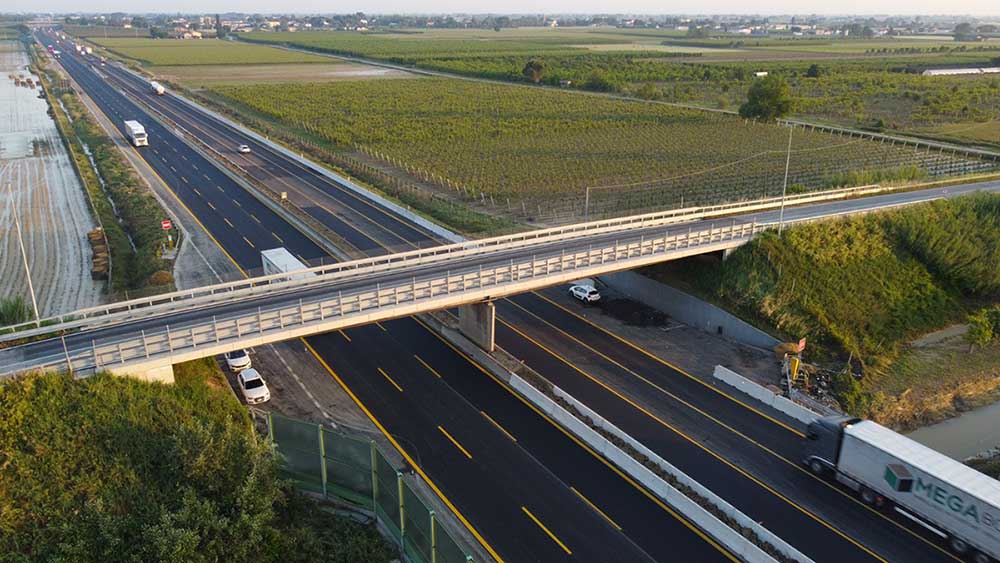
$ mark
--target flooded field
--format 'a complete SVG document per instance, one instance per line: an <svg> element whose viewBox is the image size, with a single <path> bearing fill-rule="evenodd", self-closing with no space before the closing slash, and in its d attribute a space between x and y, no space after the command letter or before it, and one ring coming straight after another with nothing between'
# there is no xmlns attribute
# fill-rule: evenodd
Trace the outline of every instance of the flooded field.
<svg viewBox="0 0 1000 563"><path fill-rule="evenodd" d="M91 251L85 235L97 225L55 125L47 113L48 106L34 77L27 69L29 58L19 42L0 40L0 193L0 293L0 297L19 295L29 302L27 283L16 233L13 213L16 206L40 314L46 316L97 304L101 301L104 282L91 280Z"/></svg>

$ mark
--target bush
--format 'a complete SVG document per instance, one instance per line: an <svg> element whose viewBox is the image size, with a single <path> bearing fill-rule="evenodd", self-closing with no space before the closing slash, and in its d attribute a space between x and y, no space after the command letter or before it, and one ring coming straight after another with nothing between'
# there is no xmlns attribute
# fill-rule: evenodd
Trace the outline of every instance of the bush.
<svg viewBox="0 0 1000 563"><path fill-rule="evenodd" d="M33 316L32 310L21 296L14 296L0 299L0 326L7 326L22 323L30 320Z"/></svg>
<svg viewBox="0 0 1000 563"><path fill-rule="evenodd" d="M0 384L0 504L0 553L5 561L181 561L190 562L233 561L386 561L393 555L371 528L348 524L319 512L313 504L285 489L277 479L277 461L269 445L257 436L246 411L227 390L213 390L194 378L169 386L102 374L83 380L52 373L21 378Z"/></svg>

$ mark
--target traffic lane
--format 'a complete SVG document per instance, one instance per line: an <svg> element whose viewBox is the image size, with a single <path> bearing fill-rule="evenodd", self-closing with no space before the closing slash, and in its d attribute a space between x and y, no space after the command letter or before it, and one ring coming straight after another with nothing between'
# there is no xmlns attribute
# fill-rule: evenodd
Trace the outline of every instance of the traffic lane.
<svg viewBox="0 0 1000 563"><path fill-rule="evenodd" d="M689 377L656 357L602 331L587 339L582 328L593 326L571 310L563 325L559 312L567 311L538 293L511 299L518 305L530 305L531 309L521 309L508 302L505 309L517 323L517 328L574 363L593 368L587 372L634 404L632 408L650 410L650 420L654 416L677 427L700 443L711 444L713 451L812 513L868 546L876 546L879 551L892 559L919 556L925 551L946 551L946 544L915 523L892 512L877 511L865 505L847 488L814 475L801 464L801 438L794 440L784 453L768 447L764 441L749 437L747 429L767 428L767 424L753 419L731 426L719 422L720 406L690 403L671 393L650 385L647 381L659 382L660 377L684 382ZM707 397L721 396L715 388L698 384L688 388L703 390ZM770 425L775 434L791 434L776 425ZM605 370L594 359L603 360L613 367ZM747 408L733 399L732 409ZM901 536L905 541L888 541L894 536ZM619 355L604 353L617 347ZM916 553L909 547L911 543L917 545Z"/></svg>
<svg viewBox="0 0 1000 563"><path fill-rule="evenodd" d="M407 244L423 244L430 242L444 242L426 230L401 218L377 203L332 180L314 168L292 159L230 125L172 96L159 96L170 109L169 115L184 119L191 125L199 125L204 132L208 127L214 132L213 136L218 144L214 147L224 153L232 153L231 157L239 163L239 158L251 159L258 154L267 156L259 159L261 167L288 175L301 181L311 188L321 190L338 202L344 213L351 213L351 221L357 221L363 224L362 230L370 228L391 233L395 239L382 242L391 248ZM148 89L148 84L126 70L115 67L111 70L118 78L129 83L136 93ZM237 153L232 143L248 145L251 149L250 155ZM225 139L233 140L225 143Z"/></svg>
<svg viewBox="0 0 1000 563"><path fill-rule="evenodd" d="M63 61L64 66L122 132L124 119L138 119L147 128L150 145L137 150L200 221L244 270L260 269L259 250L281 246L286 239L290 251L307 259L315 259L326 255L319 247L301 235L207 160L150 117L147 113L102 80L89 68L71 58Z"/></svg>
<svg viewBox="0 0 1000 563"><path fill-rule="evenodd" d="M567 368L567 364L549 354L536 344L524 338L504 324L497 326L498 344L557 385L664 458L679 469L694 478L734 506L814 559L829 556L851 561L878 561L857 545L812 518L796 506L777 496L738 467L717 457L712 441L700 442L676 428L659 425L638 410L619 400L581 373ZM595 359L593 369L614 369L611 365ZM518 318L518 328L526 325Z"/></svg>
<svg viewBox="0 0 1000 563"><path fill-rule="evenodd" d="M529 338L504 325L498 326L498 344L544 374L558 385L687 473L697 476L699 481L755 519L766 518L764 524L808 555L811 549L836 541L859 548L853 540L891 560L947 560L951 557L942 548L943 544L911 523L876 511L864 505L843 488L812 475L795 460L785 460L746 438L735 429L728 429L715 423L709 415L665 395L652 397L641 388L636 393L636 378L620 366L591 352L557 331L544 331L545 324L530 314L514 309L510 321ZM716 462L729 467L732 472L757 486L759 498L739 500L745 484L739 480L703 478L705 463L695 461L707 454L707 462ZM797 518L803 522L804 533L797 527L785 532L780 526ZM556 368L561 365L577 372L569 377ZM676 437L681 437L686 448L677 448ZM824 540L824 534L832 536L834 540Z"/></svg>
<svg viewBox="0 0 1000 563"><path fill-rule="evenodd" d="M450 389L502 428L502 432L575 493L587 498L595 510L611 522L656 560L665 561L682 556L690 560L703 560L707 557L723 557L720 553L637 484L628 480L606 462L567 434L556 424L542 415L467 357L455 351L430 329L408 318L382 323L390 335L418 351L418 363Z"/></svg>
<svg viewBox="0 0 1000 563"><path fill-rule="evenodd" d="M465 516L475 523L487 540L509 561L568 561L570 554L559 545L566 546L575 558L593 561L611 561L618 553L637 561L649 560L601 517L593 513L544 468L413 358L408 349L380 327L373 325L345 331L350 340L332 333L307 339L368 410L376 413L382 425L435 481ZM522 510L525 506L550 532L546 532ZM378 355L359 354L357 350L379 350Z"/></svg>

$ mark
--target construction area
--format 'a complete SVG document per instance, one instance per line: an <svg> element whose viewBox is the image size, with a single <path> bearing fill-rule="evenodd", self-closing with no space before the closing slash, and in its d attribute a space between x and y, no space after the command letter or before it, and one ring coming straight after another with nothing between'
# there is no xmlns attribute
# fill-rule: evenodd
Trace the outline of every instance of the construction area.
<svg viewBox="0 0 1000 563"><path fill-rule="evenodd" d="M14 41L0 41L0 106L6 109L0 121L0 188L3 192L0 208L0 278L5 282L0 290L0 298L20 297L30 304L29 286L16 227L20 222L20 232L40 315L45 316L68 312L100 303L104 297L105 282L92 278L93 254L87 235L98 227L89 203L52 119L38 81L28 70L29 58L21 43Z"/></svg>

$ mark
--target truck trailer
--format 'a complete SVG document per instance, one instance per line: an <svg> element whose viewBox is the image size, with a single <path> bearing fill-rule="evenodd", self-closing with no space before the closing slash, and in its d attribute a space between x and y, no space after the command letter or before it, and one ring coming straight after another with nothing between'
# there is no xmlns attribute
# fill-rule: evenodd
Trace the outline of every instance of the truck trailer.
<svg viewBox="0 0 1000 563"><path fill-rule="evenodd" d="M124 123L126 131L126 135L132 144L137 147L144 146L148 146L148 138L143 126L139 122L132 120L126 120Z"/></svg>
<svg viewBox="0 0 1000 563"><path fill-rule="evenodd" d="M151 81L150 84L150 88L153 93L157 95L165 95L165 89L162 85L155 81Z"/></svg>
<svg viewBox="0 0 1000 563"><path fill-rule="evenodd" d="M310 268L303 263L284 247L278 247L273 249L263 250L261 253L264 275L269 275L294 272ZM316 275L312 272L302 272L281 278L277 281L287 281L308 279Z"/></svg>
<svg viewBox="0 0 1000 563"><path fill-rule="evenodd" d="M895 510L945 539L957 554L970 556L975 563L994 563L1000 560L1000 482L965 465L874 422L843 416L822 417L809 424L803 462L816 474L829 474L858 493L865 503L887 510Z"/></svg>

